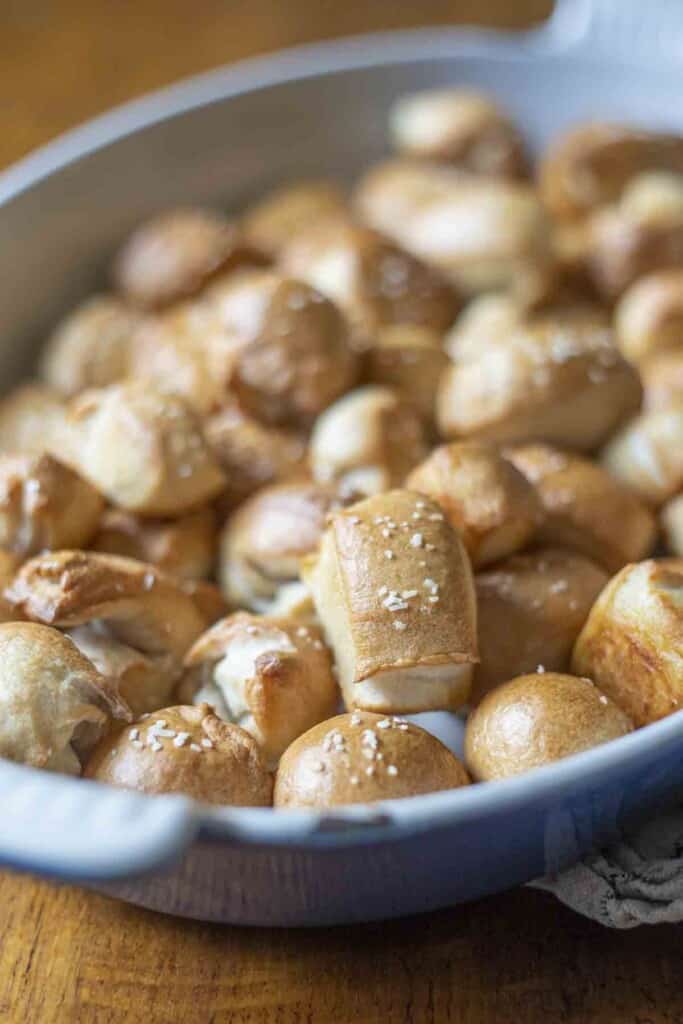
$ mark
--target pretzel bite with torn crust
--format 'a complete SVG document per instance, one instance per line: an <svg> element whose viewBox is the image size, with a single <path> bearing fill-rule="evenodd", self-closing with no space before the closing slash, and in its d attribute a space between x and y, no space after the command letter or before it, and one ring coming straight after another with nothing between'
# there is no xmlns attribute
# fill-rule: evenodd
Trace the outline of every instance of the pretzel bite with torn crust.
<svg viewBox="0 0 683 1024"><path fill-rule="evenodd" d="M306 439L305 434L265 425L245 413L234 400L225 405L223 409L203 422L204 435L207 442L226 475L226 489L220 501L228 508L234 508L256 491L266 485L307 475L306 464Z"/></svg>
<svg viewBox="0 0 683 1024"><path fill-rule="evenodd" d="M505 455L536 489L545 510L545 518L538 532L537 539L539 543L578 551L604 567L612 575L626 564L646 557L654 546L657 530L653 515L638 499L597 464L591 460L541 444L532 444L506 449Z"/></svg>
<svg viewBox="0 0 683 1024"><path fill-rule="evenodd" d="M661 509L660 518L664 539L668 548L673 554L683 557L683 493L670 501Z"/></svg>
<svg viewBox="0 0 683 1024"><path fill-rule="evenodd" d="M683 700L683 559L667 558L647 561L627 566L611 580L596 602L574 648L573 672L589 675L640 727L677 711Z"/></svg>
<svg viewBox="0 0 683 1024"><path fill-rule="evenodd" d="M326 219L343 217L347 209L344 194L334 182L323 180L309 180L289 184L274 190L248 208L242 217L241 224L244 235L249 244L272 259L276 259L288 243L298 234L309 229L311 224L316 224Z"/></svg>
<svg viewBox="0 0 683 1024"><path fill-rule="evenodd" d="M398 160L380 164L367 173L356 190L355 203L360 217L373 228L384 233L408 252L438 270L461 291L468 295L509 289L526 298L544 295L554 281L555 271L550 224L532 186L519 182L488 180L464 174L454 169Z"/></svg>
<svg viewBox="0 0 683 1024"><path fill-rule="evenodd" d="M577 450L589 451L599 446L619 424L638 410L643 395L638 374L611 343L611 335L599 321L579 320L569 323L550 317L530 322L512 334L489 342L482 346L476 358L450 366L443 375L437 399L437 420L440 431L447 438L457 437L502 442L538 440Z"/></svg>
<svg viewBox="0 0 683 1024"><path fill-rule="evenodd" d="M537 670L569 671L573 645L608 577L600 567L580 554L557 548L542 548L528 554L516 555L477 575L475 581L477 595L479 663L475 669L471 703L476 705L484 695L512 677Z"/></svg>
<svg viewBox="0 0 683 1024"><path fill-rule="evenodd" d="M104 505L103 499L95 488L71 469L50 455L0 455L0 547L21 556L26 557L46 549L55 549L67 546L86 546L97 529Z"/></svg>
<svg viewBox="0 0 683 1024"><path fill-rule="evenodd" d="M468 769L478 782L511 777L556 761L625 735L632 731L633 726L628 716L589 679L555 672L525 675L511 680L487 696L469 718L465 736L465 758Z"/></svg>
<svg viewBox="0 0 683 1024"><path fill-rule="evenodd" d="M638 367L644 391L644 409L649 412L663 410L683 404L683 342L679 349L664 350L653 355Z"/></svg>
<svg viewBox="0 0 683 1024"><path fill-rule="evenodd" d="M32 766L80 776L82 763L107 728L111 716L130 719L129 709L108 687L106 682L87 658L80 654L73 642L55 629L27 622L10 622L0 625L0 757Z"/></svg>
<svg viewBox="0 0 683 1024"><path fill-rule="evenodd" d="M469 778L461 762L434 736L417 726L397 717L357 711L351 714L341 715L315 726L292 743L281 759L276 776L274 802L276 808L323 808L356 803L368 803L455 788L469 784Z"/></svg>
<svg viewBox="0 0 683 1024"><path fill-rule="evenodd" d="M194 295L219 274L264 262L263 258L248 246L242 232L219 212L198 208L180 208L162 213L141 224L130 236L117 255L113 269L113 278L117 289L131 305L147 309L159 309Z"/></svg>
<svg viewBox="0 0 683 1024"><path fill-rule="evenodd" d="M613 300L640 277L661 270L683 267L683 174L650 174L633 179L617 204L600 211L591 219L588 249L588 261L594 285L606 300Z"/></svg>
<svg viewBox="0 0 683 1024"><path fill-rule="evenodd" d="M318 551L302 562L302 577L311 590L319 620L334 654L346 707L385 712L411 713L429 710L454 710L468 701L473 666L477 659L475 593L470 564L463 543L436 503L410 490L394 490L365 500L331 514Z"/></svg>
<svg viewBox="0 0 683 1024"><path fill-rule="evenodd" d="M484 94L466 89L450 88L428 90L403 96L394 105L390 113L390 126L392 142L397 150L407 156L452 164L474 174L495 177L518 177L524 174L526 163L521 136L512 122L496 103Z"/></svg>
<svg viewBox="0 0 683 1024"><path fill-rule="evenodd" d="M201 579L210 575L213 565L216 546L216 529L215 516L211 508L202 508L171 520L144 519L120 509L107 509L102 517L98 531L90 545L93 550L126 557L153 564L165 572L182 579ZM54 547L65 545L50 545Z"/></svg>
<svg viewBox="0 0 683 1024"><path fill-rule="evenodd" d="M62 447L65 415L65 407L61 399L55 392L41 384L29 382L16 388L0 400L0 451L4 452L28 454L41 454L47 451L54 451L58 454Z"/></svg>
<svg viewBox="0 0 683 1024"><path fill-rule="evenodd" d="M86 392L74 400L69 409L66 426L68 444L66 458L75 469L92 484L115 506L143 516L177 516L210 500L224 489L225 477L204 439L197 418L180 398L155 391L145 381L128 381L108 388Z"/></svg>
<svg viewBox="0 0 683 1024"><path fill-rule="evenodd" d="M189 670L178 694L189 703L209 703L221 718L239 725L253 735L270 763L274 763L294 739L317 723L332 716L337 708L340 693L333 674L330 655L322 640L321 630L292 619L253 615L241 611L218 622L198 639L186 656L185 665Z"/></svg>
<svg viewBox="0 0 683 1024"><path fill-rule="evenodd" d="M425 425L413 406L389 388L368 386L351 392L339 400L322 414L315 423L310 443L310 461L314 478L321 482L336 482L343 494L368 495L386 490L401 483L409 471L427 455L428 447Z"/></svg>
<svg viewBox="0 0 683 1024"><path fill-rule="evenodd" d="M217 717L207 704L198 707L179 706L165 708L101 742L93 753L86 767L86 777L112 785L151 794L178 793L208 804L243 806L271 806L273 781L256 741L246 731Z"/></svg>
<svg viewBox="0 0 683 1024"><path fill-rule="evenodd" d="M252 271L209 289L206 296L225 330L237 339L238 348L231 382L232 388L243 408L262 422L303 428L308 427L317 415L353 384L358 371L358 357L351 347L347 323L338 308L315 288L272 271Z"/></svg>
<svg viewBox="0 0 683 1024"><path fill-rule="evenodd" d="M355 330L355 344L360 347L366 346L379 328L403 324L420 326L442 333L452 324L459 305L454 289L441 275L375 231L342 220L324 222L297 236L282 252L282 264L285 272L308 283L335 302L347 315Z"/></svg>
<svg viewBox="0 0 683 1024"><path fill-rule="evenodd" d="M59 394L70 397L87 388L109 386L128 375L132 341L141 323L141 315L115 296L103 294L93 296L81 304L59 324L49 339L41 358L41 377Z"/></svg>
<svg viewBox="0 0 683 1024"><path fill-rule="evenodd" d="M94 552L62 551L37 556L23 565L5 592L5 597L30 619L44 624L67 628L100 621L112 637L147 654L170 654L179 662L196 638L204 631L206 625L192 598L185 593L180 584L151 566L128 558Z"/></svg>
<svg viewBox="0 0 683 1024"><path fill-rule="evenodd" d="M545 150L539 167L539 183L542 199L555 218L562 220L580 219L602 206L615 202L633 178L652 171L683 172L683 139L679 136L650 132L618 125L596 122L579 125L564 133Z"/></svg>
<svg viewBox="0 0 683 1024"><path fill-rule="evenodd" d="M602 453L602 462L609 473L645 501L653 505L660 505L683 489L683 402L668 408L643 413L632 420L611 440Z"/></svg>
<svg viewBox="0 0 683 1024"><path fill-rule="evenodd" d="M299 578L299 565L301 558L312 553L319 544L328 514L342 503L332 487L307 481L296 481L263 488L243 503L227 521L221 537L219 571L222 588L230 603L264 613L279 614L299 613L307 617L311 612L309 595Z"/></svg>
<svg viewBox="0 0 683 1024"><path fill-rule="evenodd" d="M655 272L637 280L621 297L615 309L615 327L618 344L625 357L638 364L656 353L673 348L683 348L683 268Z"/></svg>
<svg viewBox="0 0 683 1024"><path fill-rule="evenodd" d="M436 396L441 375L450 362L442 346L440 335L429 329L412 325L398 325L381 329L377 333L374 344L368 350L366 360L369 381L375 385L391 388L413 407L426 422L433 421Z"/></svg>
<svg viewBox="0 0 683 1024"><path fill-rule="evenodd" d="M542 507L534 488L519 471L491 445L474 442L455 442L435 449L428 458L411 472L406 479L406 487L427 495L441 506L452 526L460 533L474 568L497 561L523 548L532 539L542 519Z"/></svg>

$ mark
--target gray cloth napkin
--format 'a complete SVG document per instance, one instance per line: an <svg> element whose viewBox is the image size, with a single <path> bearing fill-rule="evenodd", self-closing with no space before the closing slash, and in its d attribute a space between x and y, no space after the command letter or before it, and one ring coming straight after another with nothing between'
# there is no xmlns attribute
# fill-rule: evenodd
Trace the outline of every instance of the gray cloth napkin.
<svg viewBox="0 0 683 1024"><path fill-rule="evenodd" d="M657 817L611 848L590 855L573 867L556 876L550 876L531 883L532 887L552 892L559 900L576 911L608 927L627 929L643 924L683 922L683 807Z"/></svg>

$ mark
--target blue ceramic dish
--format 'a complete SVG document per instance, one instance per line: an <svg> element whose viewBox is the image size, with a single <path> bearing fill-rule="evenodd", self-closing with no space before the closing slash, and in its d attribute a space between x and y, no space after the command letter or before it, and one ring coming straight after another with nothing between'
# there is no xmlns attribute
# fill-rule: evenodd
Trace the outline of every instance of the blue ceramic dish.
<svg viewBox="0 0 683 1024"><path fill-rule="evenodd" d="M349 178L384 153L387 110L397 95L416 89L458 82L497 93L538 146L574 121L601 118L683 129L683 9L677 0L660 0L644 14L639 0L565 0L549 24L522 36L444 29L376 36L291 51L211 73L117 110L51 144L0 176L0 240L6 257L0 277L0 306L3 316L0 374L8 386L29 369L48 326L98 283L115 247L138 220L160 208L189 200L235 207L279 181L312 174ZM179 797L152 798L0 763L0 864L98 887L126 899L170 913L234 923L307 925L368 920L426 910L485 895L561 869L683 790L683 711L629 736L516 779L372 806L322 814L251 809L205 809ZM448 729L456 746L461 727L456 717L440 716L434 730Z"/></svg>

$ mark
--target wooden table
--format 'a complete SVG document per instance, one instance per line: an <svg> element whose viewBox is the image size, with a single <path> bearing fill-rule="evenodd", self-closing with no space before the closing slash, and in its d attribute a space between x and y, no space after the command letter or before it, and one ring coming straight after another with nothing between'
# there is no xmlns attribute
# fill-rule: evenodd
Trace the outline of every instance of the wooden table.
<svg viewBox="0 0 683 1024"><path fill-rule="evenodd" d="M154 1024L158 1022L280 1024L337 1022L508 1024L571 1022L578 1024L658 1024L683 1021L680 973L682 932L674 926L612 934L570 913L547 895L521 890L454 910L388 924L310 932L230 929L179 921L135 909L92 894L9 875L0 875L0 1022L31 1024ZM116 103L177 78L246 55L304 41L373 29L462 21L519 26L546 16L548 0L346 0L15 0L0 4L0 165L8 163L60 131Z"/></svg>

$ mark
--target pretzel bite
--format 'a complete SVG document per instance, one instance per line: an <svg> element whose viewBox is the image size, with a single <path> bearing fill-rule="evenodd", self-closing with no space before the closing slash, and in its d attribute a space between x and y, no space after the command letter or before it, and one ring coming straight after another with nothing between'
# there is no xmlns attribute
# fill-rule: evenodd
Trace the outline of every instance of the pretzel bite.
<svg viewBox="0 0 683 1024"><path fill-rule="evenodd" d="M93 296L80 305L60 323L50 337L42 354L40 365L42 379L59 394L70 397L87 388L109 386L128 375L131 342L141 322L140 315L115 296L103 294Z"/></svg>
<svg viewBox="0 0 683 1024"><path fill-rule="evenodd" d="M16 388L0 400L0 451L5 452L28 454L41 454L47 451L54 451L58 453L62 446L65 409L61 398L43 384L28 382Z"/></svg>
<svg viewBox="0 0 683 1024"><path fill-rule="evenodd" d="M281 759L276 776L274 802L276 807L322 808L355 803L369 803L460 787L469 784L469 778L461 762L434 736L417 726L397 717L356 711L320 723L293 742Z"/></svg>
<svg viewBox="0 0 683 1024"><path fill-rule="evenodd" d="M395 490L365 500L331 514L318 551L302 561L302 577L311 589L317 614L334 654L346 707L378 711L408 713L430 710L453 710L468 701L473 665L477 660L476 605L470 563L461 540L436 503L410 490Z"/></svg>
<svg viewBox="0 0 683 1024"><path fill-rule="evenodd" d="M514 333L482 345L476 358L449 367L443 375L437 399L437 423L443 436L503 442L539 440L578 450L591 450L599 446L620 423L638 410L642 395L638 373L611 344L611 335L600 322L579 319L572 323L548 317L531 322Z"/></svg>
<svg viewBox="0 0 683 1024"><path fill-rule="evenodd" d="M0 548L0 622L15 622L24 617L4 596L4 590L12 581L17 570L21 564L21 560L18 556Z"/></svg>
<svg viewBox="0 0 683 1024"><path fill-rule="evenodd" d="M408 157L424 158L438 162L450 163L474 174L496 177L519 177L525 173L526 163L521 136L510 119L496 103L481 93L464 89L451 88L428 90L403 96L394 105L390 114L390 127L392 142L397 150Z"/></svg>
<svg viewBox="0 0 683 1024"><path fill-rule="evenodd" d="M155 391L145 381L128 381L105 389L86 391L70 404L66 425L68 443L66 455L68 461L115 506L145 516L176 516L205 503L223 490L226 478L203 438L197 418L180 398Z"/></svg>
<svg viewBox="0 0 683 1024"><path fill-rule="evenodd" d="M575 645L572 666L576 673L589 675L603 691L632 718L636 726L641 726L677 711L683 699L683 559L647 560L627 567L613 578L597 600Z"/></svg>
<svg viewBox="0 0 683 1024"><path fill-rule="evenodd" d="M102 517L98 531L90 546L96 551L124 556L154 565L171 575L184 579L199 579L209 576L212 570L216 545L216 529L215 516L211 508L202 508L172 520L143 519L121 509L108 509ZM48 545L54 548L62 545Z"/></svg>
<svg viewBox="0 0 683 1024"><path fill-rule="evenodd" d="M271 806L273 781L256 741L241 727L222 721L207 704L197 707L179 706L165 708L117 734L104 739L94 751L86 767L85 777L116 786L152 794L179 793L207 804L243 806Z"/></svg>
<svg viewBox="0 0 683 1024"><path fill-rule="evenodd" d="M366 346L379 328L407 324L419 326L443 333L453 322L459 303L453 288L439 274L377 232L344 220L324 222L297 236L282 252L282 264L285 272L308 283L337 303L349 318L355 330L355 344L360 347Z"/></svg>
<svg viewBox="0 0 683 1024"><path fill-rule="evenodd" d="M315 423L310 443L310 461L314 479L323 482L336 482L343 493L361 495L378 493L402 482L408 472L427 455L428 447L425 426L414 407L388 388L368 386L351 392L339 400L322 414Z"/></svg>
<svg viewBox="0 0 683 1024"><path fill-rule="evenodd" d="M588 258L593 282L604 298L612 301L641 276L657 271L683 267L683 174L674 175L652 174L634 178L623 194L619 203L600 211L591 218Z"/></svg>
<svg viewBox="0 0 683 1024"><path fill-rule="evenodd" d="M346 202L343 194L337 185L330 181L322 180L298 181L275 189L246 210L241 222L244 235L249 244L272 259L276 259L288 243L298 234L308 229L310 225L331 217L343 217L346 212Z"/></svg>
<svg viewBox="0 0 683 1024"><path fill-rule="evenodd" d="M587 556L613 574L629 562L641 560L652 551L656 537L656 523L650 511L632 494L597 464L588 459L541 444L532 444L505 450L505 455L535 487L545 510L545 518L536 537L539 543L575 550Z"/></svg>
<svg viewBox="0 0 683 1024"><path fill-rule="evenodd" d="M457 288L467 294L510 289L524 297L542 295L553 281L555 272L550 226L532 185L518 182L489 180L465 175L454 169L404 161L389 161L371 169L361 181L356 191L355 202L360 217L373 228L384 233L407 251L443 273Z"/></svg>
<svg viewBox="0 0 683 1024"><path fill-rule="evenodd" d="M404 400L412 405L423 419L428 422L433 421L436 395L440 378L449 361L442 347L440 334L426 328L409 325L399 325L380 329L377 333L375 341L367 353L368 378L374 385L392 388Z"/></svg>
<svg viewBox="0 0 683 1024"><path fill-rule="evenodd" d="M512 677L536 670L569 671L572 648L595 600L608 580L607 573L582 555L560 549L544 548L532 553L514 556L475 577L478 613L478 641L480 662L475 669L471 703L476 705L484 695Z"/></svg>
<svg viewBox="0 0 683 1024"><path fill-rule="evenodd" d="M237 275L234 280L212 287L207 293L207 301L212 304L225 330L238 339L238 348L231 386L244 410L265 423L307 427L318 414L353 384L358 368L358 357L351 347L346 320L335 305L321 293L307 284L271 271L254 271Z"/></svg>
<svg viewBox="0 0 683 1024"><path fill-rule="evenodd" d="M465 756L467 767L477 781L487 781L511 777L556 761L625 735L633 730L633 726L627 715L589 679L552 672L548 673L524 675L509 681L487 696L469 718L465 736Z"/></svg>
<svg viewBox="0 0 683 1024"><path fill-rule="evenodd" d="M683 557L683 493L669 501L661 510L660 519L665 541L670 551L676 555Z"/></svg>
<svg viewBox="0 0 683 1024"><path fill-rule="evenodd" d="M310 614L309 597L299 578L299 560L314 551L319 543L328 513L341 503L332 487L307 481L296 481L263 488L242 504L228 520L221 536L219 571L222 588L230 603L257 611L275 613L274 608L284 613L298 610L305 615Z"/></svg>
<svg viewBox="0 0 683 1024"><path fill-rule="evenodd" d="M554 216L562 221L584 217L599 207L616 201L632 179L647 172L666 170L683 173L683 141L682 137L598 122L579 125L564 133L545 150L539 167L539 186L543 201Z"/></svg>
<svg viewBox="0 0 683 1024"><path fill-rule="evenodd" d="M196 638L202 633L206 625L192 598L185 593L179 583L149 565L119 556L79 551L62 551L37 556L23 565L5 592L5 597L30 619L44 624L67 628L100 621L110 636L148 655L170 654L179 662Z"/></svg>
<svg viewBox="0 0 683 1024"><path fill-rule="evenodd" d="M251 615L240 612L218 622L198 639L186 656L185 663L189 670L179 693L189 703L200 704L208 701L219 716L244 728L257 740L269 762L274 764L293 740L315 724L334 715L339 697L329 652L323 643L320 630L292 619Z"/></svg>
<svg viewBox="0 0 683 1024"><path fill-rule="evenodd" d="M657 411L683 404L683 343L680 348L660 351L638 366L644 391L644 407L646 411Z"/></svg>
<svg viewBox="0 0 683 1024"><path fill-rule="evenodd" d="M474 442L458 442L436 448L428 458L411 472L406 479L406 487L427 495L440 505L451 524L460 534L473 566L477 568L505 557L524 547L534 535L542 518L542 508L534 488L512 464L500 455L493 445Z"/></svg>
<svg viewBox="0 0 683 1024"><path fill-rule="evenodd" d="M683 269L657 271L639 279L624 292L615 309L615 327L618 344L626 358L638 363L658 352L673 348L683 348Z"/></svg>
<svg viewBox="0 0 683 1024"><path fill-rule="evenodd" d="M207 627L212 625L221 618L228 614L230 609L227 601L218 585L209 581L201 579L181 579L180 583L183 590L193 601L203 618Z"/></svg>
<svg viewBox="0 0 683 1024"><path fill-rule="evenodd" d="M214 455L226 473L226 488L222 499L227 508L233 508L263 486L287 479L306 475L306 440L303 434L265 425L247 414L234 402L229 402L221 411L204 421L204 436Z"/></svg>
<svg viewBox="0 0 683 1024"><path fill-rule="evenodd" d="M129 709L108 688L106 682L87 658L80 654L73 642L55 629L27 622L8 622L0 625L0 757L41 768L80 776L82 763L107 728L111 716L130 718Z"/></svg>
<svg viewBox="0 0 683 1024"><path fill-rule="evenodd" d="M94 487L71 469L50 455L0 455L0 547L21 556L26 557L46 549L54 549L66 546L86 546L97 530L104 505L103 499Z"/></svg>
<svg viewBox="0 0 683 1024"><path fill-rule="evenodd" d="M146 654L111 637L95 622L71 629L67 633L78 649L94 666L110 687L128 706L134 719L166 706L181 675L181 665L170 654Z"/></svg>
<svg viewBox="0 0 683 1024"><path fill-rule="evenodd" d="M632 420L611 440L602 453L602 461L607 471L646 502L659 506L683 489L683 402L668 408L643 413Z"/></svg>
<svg viewBox="0 0 683 1024"><path fill-rule="evenodd" d="M130 236L117 255L113 269L113 277L116 288L131 305L147 309L159 309L196 294L213 278L222 273L263 262L263 258L250 247L239 229L218 212L199 208L180 208L161 213L140 225Z"/></svg>
<svg viewBox="0 0 683 1024"><path fill-rule="evenodd" d="M444 344L448 354L454 362L461 362L476 358L482 346L491 340L495 343L512 333L523 324L525 317L525 310L522 304L511 295L504 293L486 293L471 299L464 308L446 336Z"/></svg>

